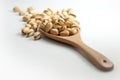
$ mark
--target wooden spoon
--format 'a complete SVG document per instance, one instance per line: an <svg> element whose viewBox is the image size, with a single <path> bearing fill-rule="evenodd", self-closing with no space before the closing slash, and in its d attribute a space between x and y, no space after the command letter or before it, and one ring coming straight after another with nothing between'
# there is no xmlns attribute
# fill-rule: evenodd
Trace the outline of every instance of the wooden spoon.
<svg viewBox="0 0 120 80"><path fill-rule="evenodd" d="M67 36L69 37L65 36L59 36L53 35L49 33L47 33L40 29L41 33L46 36L50 38L61 42L66 43L75 47L81 50L82 51L84 56L89 60L98 68L104 71L109 71L113 69L114 65L110 60L103 55L91 48L87 46L87 45L83 43L80 37L80 31L78 31L78 33L72 36Z"/></svg>

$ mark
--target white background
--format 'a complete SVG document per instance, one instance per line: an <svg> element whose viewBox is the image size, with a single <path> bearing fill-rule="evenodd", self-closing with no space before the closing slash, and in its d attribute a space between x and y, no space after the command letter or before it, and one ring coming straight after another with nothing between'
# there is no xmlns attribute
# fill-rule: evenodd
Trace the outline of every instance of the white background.
<svg viewBox="0 0 120 80"><path fill-rule="evenodd" d="M120 1L118 0L0 0L0 80L119 80L120 78ZM106 56L114 62L115 67L113 71L108 72L104 72L97 69L82 56L80 54L77 50L72 47L46 38L42 38L41 40L35 41L31 38L27 38L23 37L20 33L22 28L24 27L24 23L22 21L22 17L18 16L18 14L12 12L12 8L15 6L18 6L25 10L27 7L31 6L35 6L37 11L41 11L49 7L53 9L54 10L60 10L66 8L72 8L77 15L79 20L81 23L81 37L84 42L91 47L97 50Z"/></svg>

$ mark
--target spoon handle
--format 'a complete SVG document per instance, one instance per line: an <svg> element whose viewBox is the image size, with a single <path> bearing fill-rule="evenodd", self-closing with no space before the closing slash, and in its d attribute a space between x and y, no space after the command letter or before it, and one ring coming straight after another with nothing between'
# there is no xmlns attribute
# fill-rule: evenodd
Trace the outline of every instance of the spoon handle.
<svg viewBox="0 0 120 80"><path fill-rule="evenodd" d="M82 51L84 56L88 59L98 68L104 71L109 71L113 69L114 65L110 60L100 53L93 49L89 47L81 41L77 41L75 44L76 47Z"/></svg>

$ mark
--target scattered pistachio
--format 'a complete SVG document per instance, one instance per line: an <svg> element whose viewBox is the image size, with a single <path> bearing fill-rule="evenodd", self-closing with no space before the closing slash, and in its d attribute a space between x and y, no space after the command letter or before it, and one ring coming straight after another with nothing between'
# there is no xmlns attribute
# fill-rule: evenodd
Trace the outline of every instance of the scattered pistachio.
<svg viewBox="0 0 120 80"><path fill-rule="evenodd" d="M21 16L27 15L27 12L23 11L20 11L19 14Z"/></svg>
<svg viewBox="0 0 120 80"><path fill-rule="evenodd" d="M26 10L30 13L35 13L35 8L32 6L31 6Z"/></svg>
<svg viewBox="0 0 120 80"><path fill-rule="evenodd" d="M23 19L24 22L28 22L31 18L30 16L24 16Z"/></svg>
<svg viewBox="0 0 120 80"><path fill-rule="evenodd" d="M34 35L34 40L39 40L41 37L41 33L39 32L35 32Z"/></svg>
<svg viewBox="0 0 120 80"><path fill-rule="evenodd" d="M20 12L22 10L17 6L16 5L13 9L14 12Z"/></svg>
<svg viewBox="0 0 120 80"><path fill-rule="evenodd" d="M34 32L34 30L33 29L29 29L29 31L27 35L27 37L29 37L33 36Z"/></svg>
<svg viewBox="0 0 120 80"><path fill-rule="evenodd" d="M22 34L25 35L29 33L29 29L31 28L28 27L26 27L22 29Z"/></svg>

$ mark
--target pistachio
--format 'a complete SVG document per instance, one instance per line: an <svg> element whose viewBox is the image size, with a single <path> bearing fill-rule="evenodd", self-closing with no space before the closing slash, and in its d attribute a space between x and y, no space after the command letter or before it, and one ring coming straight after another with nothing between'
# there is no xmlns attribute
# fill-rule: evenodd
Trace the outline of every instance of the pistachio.
<svg viewBox="0 0 120 80"><path fill-rule="evenodd" d="M60 32L60 36L69 36L69 31L67 30L63 30L65 31Z"/></svg>
<svg viewBox="0 0 120 80"><path fill-rule="evenodd" d="M21 16L27 15L27 12L22 10L19 12L20 17Z"/></svg>
<svg viewBox="0 0 120 80"><path fill-rule="evenodd" d="M53 25L51 22L48 22L44 28L44 31L47 32L48 32L52 29Z"/></svg>
<svg viewBox="0 0 120 80"><path fill-rule="evenodd" d="M58 29L52 29L51 28L50 33L54 35L58 35L59 33Z"/></svg>
<svg viewBox="0 0 120 80"><path fill-rule="evenodd" d="M26 27L22 29L22 34L25 35L29 33L30 28L28 27Z"/></svg>
<svg viewBox="0 0 120 80"><path fill-rule="evenodd" d="M16 5L13 9L14 12L20 12L22 10L17 6Z"/></svg>
<svg viewBox="0 0 120 80"><path fill-rule="evenodd" d="M34 32L34 30L33 29L29 29L29 31L27 35L27 37L33 36Z"/></svg>
<svg viewBox="0 0 120 80"><path fill-rule="evenodd" d="M26 27L31 28L31 25L30 24L26 24Z"/></svg>
<svg viewBox="0 0 120 80"><path fill-rule="evenodd" d="M72 35L76 34L78 32L76 28L71 28L70 33Z"/></svg>
<svg viewBox="0 0 120 80"><path fill-rule="evenodd" d="M31 6L26 10L30 13L35 13L35 8L32 6Z"/></svg>
<svg viewBox="0 0 120 80"><path fill-rule="evenodd" d="M42 37L41 36L40 32L35 32L34 35L34 40L38 40Z"/></svg>
<svg viewBox="0 0 120 80"><path fill-rule="evenodd" d="M29 16L24 16L23 19L24 22L28 22L29 21L31 17Z"/></svg>

